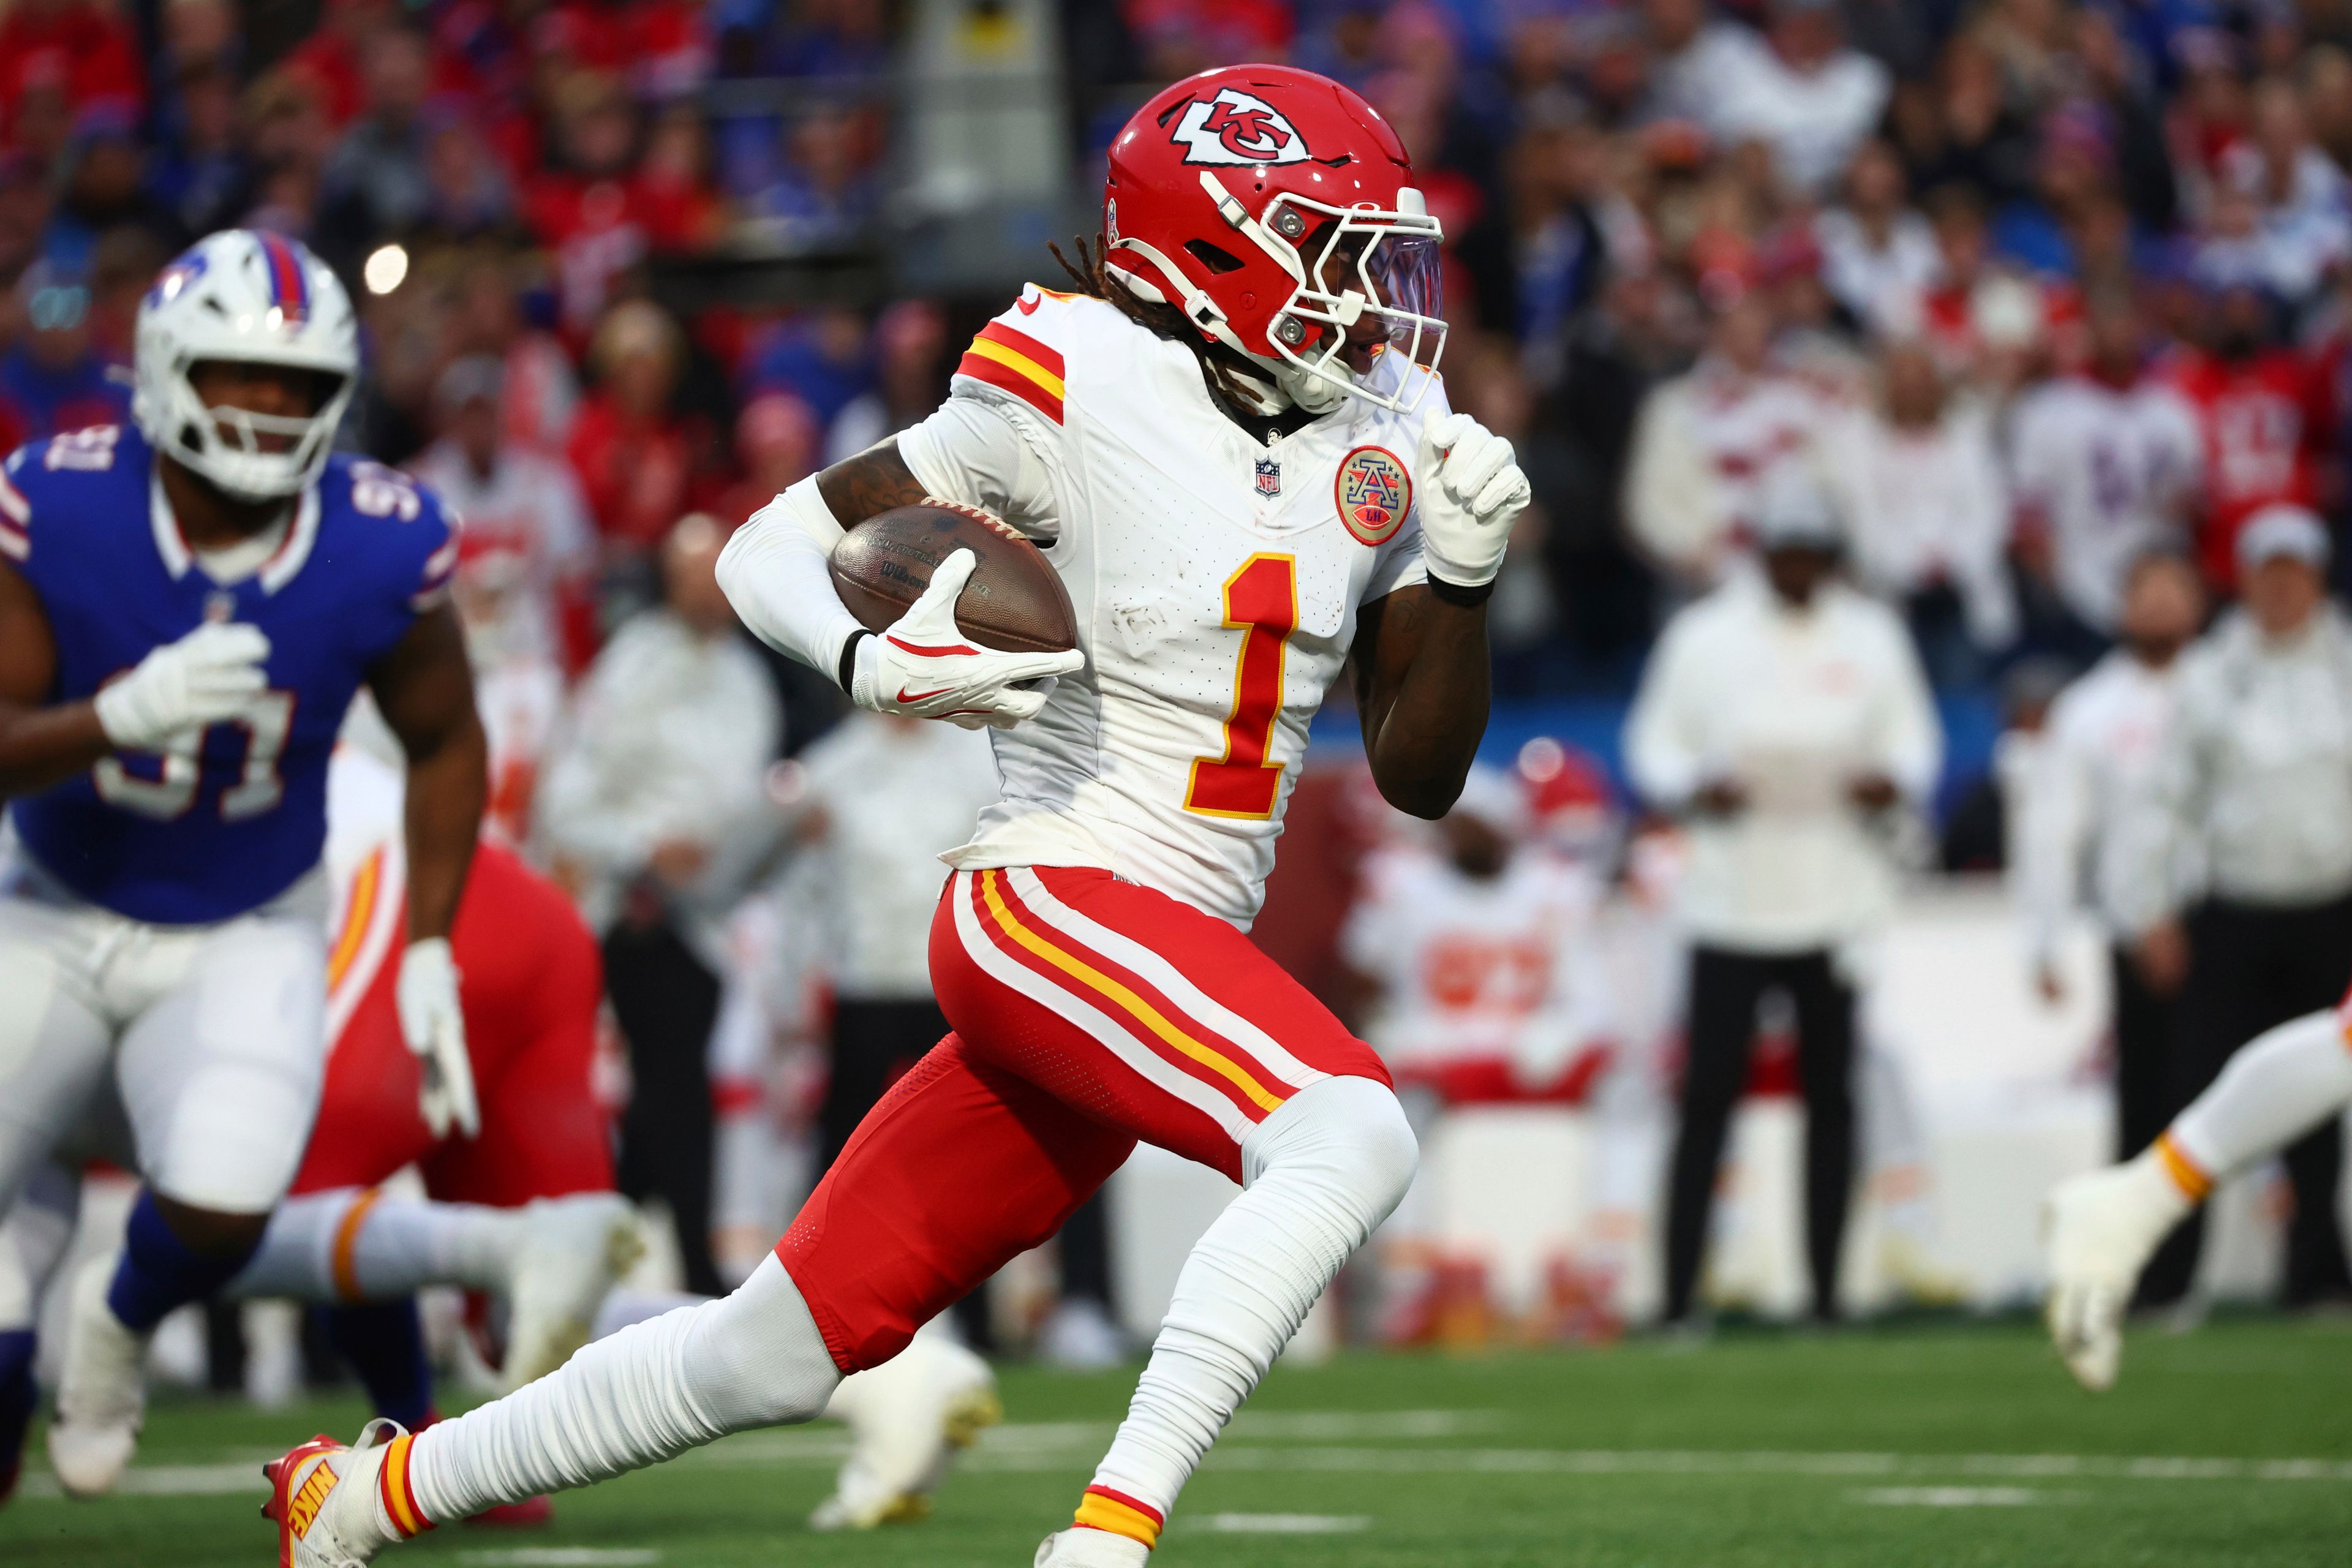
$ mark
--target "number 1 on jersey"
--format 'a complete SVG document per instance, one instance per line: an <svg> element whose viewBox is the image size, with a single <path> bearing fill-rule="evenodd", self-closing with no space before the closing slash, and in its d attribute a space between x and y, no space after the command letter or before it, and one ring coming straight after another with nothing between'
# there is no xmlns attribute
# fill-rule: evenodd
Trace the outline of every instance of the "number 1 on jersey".
<svg viewBox="0 0 2352 1568"><path fill-rule="evenodd" d="M1192 763L1184 808L1202 815L1252 819L1271 818L1277 802L1284 769L1271 759L1276 721L1282 703L1288 637L1297 629L1298 616L1295 555L1262 553L1253 556L1223 584L1224 627L1244 632L1237 664L1234 705L1225 725L1223 757L1196 757Z"/></svg>

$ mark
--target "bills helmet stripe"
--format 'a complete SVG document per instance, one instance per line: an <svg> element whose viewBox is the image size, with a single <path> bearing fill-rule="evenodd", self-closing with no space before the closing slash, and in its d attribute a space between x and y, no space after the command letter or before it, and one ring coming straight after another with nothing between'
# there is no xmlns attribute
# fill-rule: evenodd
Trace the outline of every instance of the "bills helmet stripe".
<svg viewBox="0 0 2352 1568"><path fill-rule="evenodd" d="M298 325L307 321L310 309L309 287L299 260L285 239L275 233L262 232L257 235L268 270L272 301L281 311L283 320L289 325Z"/></svg>

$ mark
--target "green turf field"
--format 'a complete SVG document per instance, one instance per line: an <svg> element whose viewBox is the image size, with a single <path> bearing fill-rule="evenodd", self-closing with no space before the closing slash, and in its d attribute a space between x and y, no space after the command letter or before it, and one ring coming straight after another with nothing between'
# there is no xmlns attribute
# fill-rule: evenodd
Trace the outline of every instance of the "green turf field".
<svg viewBox="0 0 2352 1568"><path fill-rule="evenodd" d="M1156 1560L1167 1567L1606 1565L1610 1568L1898 1568L2352 1563L2352 1321L2222 1322L2190 1336L2136 1335L2121 1390L2100 1400L2078 1394L2025 1323L1864 1331L1832 1337L1735 1333L1695 1351L1637 1342L1608 1352L1461 1359L1353 1356L1319 1369L1278 1369L1190 1489ZM1068 1511L1124 1401L1129 1376L1066 1376L1023 1370L1004 1375L1008 1424L966 1458L927 1523L855 1539L810 1535L800 1521L824 1492L841 1445L835 1427L749 1435L656 1470L562 1499L552 1529L526 1534L446 1529L386 1560L549 1568L914 1565L1026 1568L1037 1540ZM89 1506L55 1499L37 1457L30 1493L0 1514L0 1564L21 1568L205 1568L273 1561L252 1465L320 1425L347 1436L362 1416L350 1403L275 1415L176 1403L152 1416L136 1495Z"/></svg>

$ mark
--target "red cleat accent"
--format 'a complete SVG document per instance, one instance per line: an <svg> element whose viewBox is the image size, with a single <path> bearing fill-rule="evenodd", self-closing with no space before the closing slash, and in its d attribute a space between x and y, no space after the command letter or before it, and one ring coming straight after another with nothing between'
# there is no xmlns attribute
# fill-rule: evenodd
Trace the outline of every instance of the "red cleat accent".
<svg viewBox="0 0 2352 1568"><path fill-rule="evenodd" d="M278 1568L294 1568L292 1533L288 1522L289 1507L286 1486L304 1461L313 1456L345 1447L321 1432L279 1458L267 1463L261 1468L270 1484L270 1493L261 1509L262 1516L278 1525Z"/></svg>

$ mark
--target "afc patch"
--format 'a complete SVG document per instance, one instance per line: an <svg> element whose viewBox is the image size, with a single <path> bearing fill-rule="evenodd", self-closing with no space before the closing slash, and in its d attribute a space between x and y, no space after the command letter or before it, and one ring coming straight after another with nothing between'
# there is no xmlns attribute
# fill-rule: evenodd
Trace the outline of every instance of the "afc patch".
<svg viewBox="0 0 2352 1568"><path fill-rule="evenodd" d="M1279 460L1270 457L1259 457L1255 461L1255 489L1259 496L1270 499L1276 498L1281 494L1281 473Z"/></svg>
<svg viewBox="0 0 2352 1568"><path fill-rule="evenodd" d="M1335 481L1335 502L1341 521L1352 536L1364 544L1377 546L1396 533L1411 506L1412 482L1404 463L1383 447L1367 446L1351 449L1339 466Z"/></svg>

